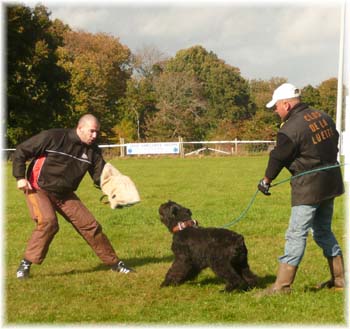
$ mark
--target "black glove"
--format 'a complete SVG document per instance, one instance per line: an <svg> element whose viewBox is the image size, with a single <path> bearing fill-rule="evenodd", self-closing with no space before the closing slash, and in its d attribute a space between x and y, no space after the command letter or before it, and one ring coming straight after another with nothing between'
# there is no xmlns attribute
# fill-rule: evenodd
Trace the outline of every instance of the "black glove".
<svg viewBox="0 0 350 329"><path fill-rule="evenodd" d="M263 194L267 196L271 195L270 191L269 193L270 183L267 183L263 180L265 179L261 179L258 184L258 190L262 192Z"/></svg>

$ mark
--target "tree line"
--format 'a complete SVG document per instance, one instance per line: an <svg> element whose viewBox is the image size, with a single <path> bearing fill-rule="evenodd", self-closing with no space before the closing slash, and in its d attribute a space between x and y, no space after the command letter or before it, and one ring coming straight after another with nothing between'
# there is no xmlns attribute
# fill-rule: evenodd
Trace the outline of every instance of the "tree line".
<svg viewBox="0 0 350 329"><path fill-rule="evenodd" d="M22 5L6 5L7 112L5 138L8 147L14 147L23 140L45 129L56 127L74 127L79 117L86 112L97 116L101 122L100 143L116 143L122 136L127 142L144 141L166 141L175 140L180 136L187 140L274 139L279 121L274 112L265 108L265 104L270 100L273 90L288 79L281 77L274 77L268 80L248 80L242 77L239 68L227 64L214 53L199 45L178 51L174 57L167 57L159 50L154 47L145 46L134 53L116 37L103 33L92 34L84 31L75 31L62 21L49 19L51 14L45 6L38 5L33 8ZM309 84L302 89L302 97L304 101L335 116L337 89L337 78L331 78L314 87Z"/></svg>

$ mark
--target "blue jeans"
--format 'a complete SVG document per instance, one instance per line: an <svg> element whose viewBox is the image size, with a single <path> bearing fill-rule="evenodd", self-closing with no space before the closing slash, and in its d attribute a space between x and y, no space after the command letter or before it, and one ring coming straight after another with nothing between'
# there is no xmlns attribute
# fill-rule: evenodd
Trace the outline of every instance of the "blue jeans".
<svg viewBox="0 0 350 329"><path fill-rule="evenodd" d="M306 246L307 237L310 229L312 230L314 240L322 249L325 257L334 257L342 254L341 249L331 229L331 225L333 213L334 199L329 199L318 204L310 205L301 205L292 207L290 220L288 229L285 236L286 239L284 255L278 258L281 263L287 263L294 266L298 266L302 260Z"/></svg>

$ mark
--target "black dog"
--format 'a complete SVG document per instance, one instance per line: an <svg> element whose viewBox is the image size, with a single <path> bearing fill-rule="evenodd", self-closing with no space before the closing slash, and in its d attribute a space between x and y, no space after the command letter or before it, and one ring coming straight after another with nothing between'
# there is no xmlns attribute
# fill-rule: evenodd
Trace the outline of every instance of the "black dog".
<svg viewBox="0 0 350 329"><path fill-rule="evenodd" d="M195 278L204 268L210 267L217 276L225 280L226 284L225 291L229 292L233 290L246 290L257 285L257 276L250 271L247 255L248 251L245 245L243 236L229 230L220 228L204 228L198 227L198 222L191 218L192 214L190 210L172 201L160 205L159 212L161 220L173 235L172 250L175 256L175 260L166 275L161 287L172 285L178 285Z"/></svg>

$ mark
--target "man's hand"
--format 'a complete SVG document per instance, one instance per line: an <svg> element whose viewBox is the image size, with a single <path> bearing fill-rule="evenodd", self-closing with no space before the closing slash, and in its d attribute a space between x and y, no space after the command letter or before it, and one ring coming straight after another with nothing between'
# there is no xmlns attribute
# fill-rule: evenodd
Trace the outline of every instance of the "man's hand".
<svg viewBox="0 0 350 329"><path fill-rule="evenodd" d="M24 179L19 179L17 182L17 188L23 191L32 190L32 186L31 185L27 179L23 178Z"/></svg>
<svg viewBox="0 0 350 329"><path fill-rule="evenodd" d="M258 184L258 190L262 192L263 194L267 196L271 195L271 193L269 191L270 185L271 184L264 181L266 180L262 179L261 179Z"/></svg>

